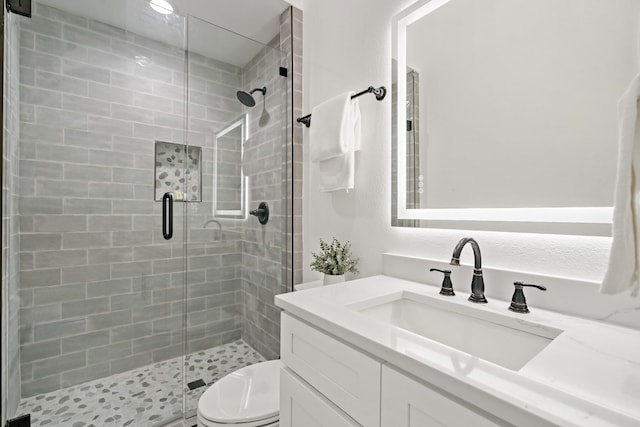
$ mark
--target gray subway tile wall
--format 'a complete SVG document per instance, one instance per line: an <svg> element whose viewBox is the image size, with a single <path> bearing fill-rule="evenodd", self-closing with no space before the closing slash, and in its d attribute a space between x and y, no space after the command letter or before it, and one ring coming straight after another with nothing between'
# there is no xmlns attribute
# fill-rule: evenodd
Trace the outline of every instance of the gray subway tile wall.
<svg viewBox="0 0 640 427"><path fill-rule="evenodd" d="M281 220L281 152L268 144L280 147L282 91L276 76L281 57L274 51L263 51L244 69L190 53L189 134L184 133L185 98L184 51L108 26L38 4L36 19L21 19L20 71L22 119L20 126L20 195L17 205L21 217L12 222L20 229L20 271L15 270L16 295L19 276L22 396L29 396L105 376L181 355L185 336L189 353L246 336L258 351L270 358L279 356L278 333L279 312L273 304L273 295L280 292ZM254 220L225 220L222 236L201 227L212 214L212 183L213 135L242 114L241 106L235 99L235 91L256 83L274 89L267 98L273 122L265 129L257 127L258 114L252 114L252 139L247 150L252 188L250 206L266 199L275 213L265 229ZM155 139L184 144L185 134L191 144L203 147L203 203L176 204L176 228L173 242L164 241L160 232L160 205L154 202L154 147ZM189 262L185 266L182 225L186 216L190 236L197 236L188 246ZM150 61L144 68L135 62L135 55L143 55ZM187 325L182 323L187 309Z"/></svg>

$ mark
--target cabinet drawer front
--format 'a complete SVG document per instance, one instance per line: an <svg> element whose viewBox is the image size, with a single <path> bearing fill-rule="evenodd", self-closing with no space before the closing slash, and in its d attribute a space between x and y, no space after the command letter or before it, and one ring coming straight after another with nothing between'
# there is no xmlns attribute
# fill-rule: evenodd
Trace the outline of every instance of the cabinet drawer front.
<svg viewBox="0 0 640 427"><path fill-rule="evenodd" d="M357 427L358 425L339 409L324 397L285 368L282 368L280 378L280 427Z"/></svg>
<svg viewBox="0 0 640 427"><path fill-rule="evenodd" d="M283 312L281 326L281 358L284 363L312 386L365 427L372 426L379 426L380 418L380 363L335 339L334 339Z"/></svg>
<svg viewBox="0 0 640 427"><path fill-rule="evenodd" d="M382 398L381 421L381 427L456 427L463 426L486 427L497 427L504 424L497 424L466 406L454 401L430 388L384 365L382 371L382 383L383 393Z"/></svg>

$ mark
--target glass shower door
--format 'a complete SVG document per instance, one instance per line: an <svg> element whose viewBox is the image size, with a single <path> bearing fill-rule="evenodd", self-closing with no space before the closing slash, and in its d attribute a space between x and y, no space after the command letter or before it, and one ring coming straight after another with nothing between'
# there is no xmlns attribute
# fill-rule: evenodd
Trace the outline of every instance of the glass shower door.
<svg viewBox="0 0 640 427"><path fill-rule="evenodd" d="M279 357L279 310L274 306L273 296L285 291L282 262L286 244L283 234L286 230L286 188L285 147L287 80L280 68L284 63L284 56L279 50L279 34L274 34L274 42L267 46L190 16L187 21L188 140L190 145L203 147L202 203L188 205L187 241L188 263L187 267L186 416L195 414L198 400L206 388L224 376L244 366ZM264 224L249 213L263 202L269 206L269 220Z"/></svg>
<svg viewBox="0 0 640 427"><path fill-rule="evenodd" d="M32 425L70 425L76 422L99 425L155 425L182 415L185 327L185 228L188 204L197 202L201 165L200 152L186 146L185 129L184 17L154 13L146 1L134 0L118 3L90 0L64 2L36 0L32 19L19 17L20 137L18 220L20 224L20 355L21 385L11 392L20 394L19 413L31 413Z"/></svg>

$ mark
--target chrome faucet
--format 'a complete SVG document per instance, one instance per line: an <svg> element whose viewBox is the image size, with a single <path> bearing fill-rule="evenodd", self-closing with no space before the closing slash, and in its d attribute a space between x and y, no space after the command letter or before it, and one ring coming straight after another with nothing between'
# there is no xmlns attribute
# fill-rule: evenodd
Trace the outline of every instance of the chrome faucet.
<svg viewBox="0 0 640 427"><path fill-rule="evenodd" d="M474 253L474 269L471 287L471 294L468 299L473 302L478 303L487 303L487 300L484 295L484 285L481 262L481 254L479 246L475 239L467 237L460 240L454 249L450 265L460 266L460 255L463 248L467 243L470 243Z"/></svg>

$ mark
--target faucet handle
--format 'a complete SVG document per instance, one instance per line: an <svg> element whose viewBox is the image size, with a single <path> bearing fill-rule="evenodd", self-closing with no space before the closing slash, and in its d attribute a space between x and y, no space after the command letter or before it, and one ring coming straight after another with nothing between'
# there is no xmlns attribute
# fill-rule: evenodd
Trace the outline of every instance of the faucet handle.
<svg viewBox="0 0 640 427"><path fill-rule="evenodd" d="M453 289L453 285L451 281L450 274L451 276L451 270L444 270L433 268L430 269L431 272L436 271L443 273L444 275L443 281L441 287L440 294L448 296L454 296L455 294Z"/></svg>
<svg viewBox="0 0 640 427"><path fill-rule="evenodd" d="M548 290L544 286L532 284L525 284L521 282L514 282L515 291L514 292L509 309L509 310L520 313L528 313L529 311L523 290L524 287L533 287L543 291Z"/></svg>

